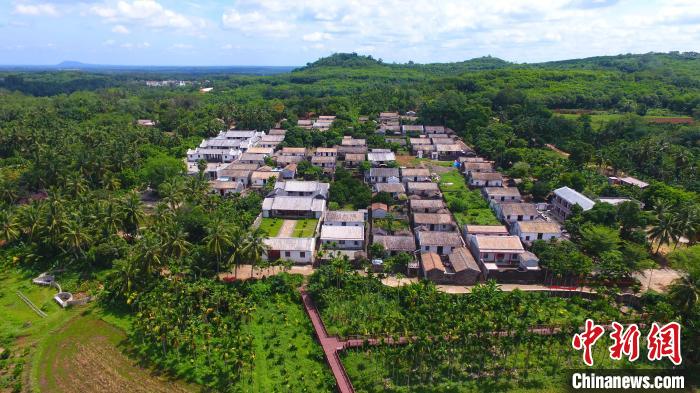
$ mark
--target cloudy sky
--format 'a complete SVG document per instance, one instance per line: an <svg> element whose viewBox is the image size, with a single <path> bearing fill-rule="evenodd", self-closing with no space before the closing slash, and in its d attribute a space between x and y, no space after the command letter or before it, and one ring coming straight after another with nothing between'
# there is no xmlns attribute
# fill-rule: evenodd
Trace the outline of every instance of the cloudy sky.
<svg viewBox="0 0 700 393"><path fill-rule="evenodd" d="M533 62L601 55L655 51L700 51L700 7L697 0L414 0L240 0L226 1L204 0L180 1L160 0L0 0L0 64L55 64L65 60L102 64L135 65L300 65L335 52L358 52L393 62L446 62L490 55L517 62Z"/></svg>

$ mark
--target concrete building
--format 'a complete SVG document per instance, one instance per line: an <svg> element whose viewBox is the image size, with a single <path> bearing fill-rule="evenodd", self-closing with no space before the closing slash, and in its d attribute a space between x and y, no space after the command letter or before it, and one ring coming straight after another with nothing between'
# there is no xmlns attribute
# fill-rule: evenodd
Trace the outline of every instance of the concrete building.
<svg viewBox="0 0 700 393"><path fill-rule="evenodd" d="M595 202L582 194L568 187L562 187L553 191L554 196L551 201L553 207L552 212L561 220L565 220L571 214L571 210L574 205L578 205L585 211L592 209L595 204Z"/></svg>

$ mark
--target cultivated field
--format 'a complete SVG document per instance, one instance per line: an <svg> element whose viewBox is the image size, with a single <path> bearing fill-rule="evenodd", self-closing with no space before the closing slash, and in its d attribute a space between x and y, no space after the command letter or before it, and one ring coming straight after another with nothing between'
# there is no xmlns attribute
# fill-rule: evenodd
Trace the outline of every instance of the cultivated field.
<svg viewBox="0 0 700 393"><path fill-rule="evenodd" d="M178 381L173 381L165 377L155 375L138 365L123 353L121 346L126 336L122 330L105 322L88 312L86 315L78 315L46 339L40 347L32 374L35 385L40 392L65 393L97 392L114 393L154 393L167 392L180 393L197 391L196 387L190 386Z"/></svg>

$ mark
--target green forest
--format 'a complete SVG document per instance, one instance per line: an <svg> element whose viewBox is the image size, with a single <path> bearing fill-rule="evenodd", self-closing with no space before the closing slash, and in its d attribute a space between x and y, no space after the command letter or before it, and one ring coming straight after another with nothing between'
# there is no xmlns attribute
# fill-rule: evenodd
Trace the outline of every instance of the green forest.
<svg viewBox="0 0 700 393"><path fill-rule="evenodd" d="M395 290L382 285L376 277L358 277L339 259L315 272L307 281L331 333L341 335L418 335L422 339L407 347L357 350L343 356L360 391L456 391L454 383L464 382L468 392L489 385L491 390L552 387L555 366L571 353L547 357L542 348L566 346L563 333L544 343L524 332L526 325L560 325L569 334L588 316L604 320L654 317L659 321L681 321L684 326L684 359L690 366L700 363L700 247L700 64L700 54L671 52L621 55L534 64L516 64L489 57L444 64L392 64L357 54L335 54L284 74L258 75L147 72L108 73L71 71L41 72L0 71L0 271L0 285L13 290L0 296L1 308L18 291L34 293L17 283L52 270L66 290L95 297L91 307L125 332L124 351L148 368L192 384L202 391L241 392L333 391L334 382L296 291L306 278L288 273L245 283L221 281L219 274L247 265L262 270L271 267L263 260L265 231L251 229L268 188L232 197L212 195L203 173L186 177L185 152L227 127L268 131L277 125L288 130L282 147L331 147L346 135L366 139L370 148L404 149L374 132L380 111L417 112L416 123L447 126L506 175L522 180L517 186L537 202L545 201L552 189L566 185L589 196L632 197L645 205L601 206L575 215L565 223L571 242L535 244L535 250L550 275L566 281L602 271L592 285L603 288L645 267L671 266L683 275L668 293L644 294L639 310L620 311L612 293L596 302L535 296L517 291L506 293L487 283L473 296L452 297L421 283ZM0 322L0 391L22 392L38 379L25 376L33 361L33 345L22 345L21 336L36 344L46 337L21 314L1 309L13 317ZM330 203L359 209L381 198L347 171L339 170L330 187ZM454 348L442 341L431 352L428 337L476 330L507 329L520 332L497 352L486 352L500 343L477 341L465 334ZM297 120L319 115L337 115L329 131L322 133L296 127ZM72 312L54 319L59 307L49 301L40 306L50 317L36 327L56 328L81 314ZM624 173L650 183L644 190L609 185L605 175ZM475 196L465 189L448 193L449 207L462 214ZM176 78L197 82L183 87L147 87L144 81ZM482 199L471 214L475 223L495 222ZM465 359L465 351L491 355L457 371L452 362ZM328 179L317 167L299 165L299 176L308 179ZM156 127L138 126L138 119L153 119ZM506 376L517 374L514 384L499 385ZM440 371L423 368L428 361L442 365ZM535 376L518 374L519 369L531 367ZM401 379L416 369L416 381ZM206 94L198 90L204 85L214 88ZM472 318L484 309L488 318Z"/></svg>

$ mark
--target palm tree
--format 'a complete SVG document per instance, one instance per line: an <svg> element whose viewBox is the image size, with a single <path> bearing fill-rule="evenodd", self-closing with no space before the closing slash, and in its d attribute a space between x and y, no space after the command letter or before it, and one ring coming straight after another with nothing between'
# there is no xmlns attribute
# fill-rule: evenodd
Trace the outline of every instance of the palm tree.
<svg viewBox="0 0 700 393"><path fill-rule="evenodd" d="M679 236L683 236L687 238L690 245L692 245L697 242L697 240L700 235L700 209L697 206L687 209L679 213L680 217L678 226ZM678 242L677 240L676 245L677 247Z"/></svg>
<svg viewBox="0 0 700 393"><path fill-rule="evenodd" d="M24 207L20 212L19 217L19 221L23 231L28 237L30 241L34 240L41 227L42 214L40 206L42 205L35 204L31 204Z"/></svg>
<svg viewBox="0 0 700 393"><path fill-rule="evenodd" d="M85 249L88 248L89 244L92 239L90 235L85 231L77 221L73 220L68 220L64 225L62 242L64 246L74 257L77 260L85 256Z"/></svg>
<svg viewBox="0 0 700 393"><path fill-rule="evenodd" d="M144 218L144 214L139 194L135 191L131 191L120 203L120 208L123 221L123 228L125 232L132 236L138 233L140 224Z"/></svg>
<svg viewBox="0 0 700 393"><path fill-rule="evenodd" d="M184 229L179 226L174 226L167 231L166 230L165 249L168 254L177 258L181 258L188 253L192 245L191 243L187 241L188 233L184 231Z"/></svg>
<svg viewBox="0 0 700 393"><path fill-rule="evenodd" d="M251 265L251 276L253 276L253 270L255 266L260 264L263 255L268 248L264 241L267 237L267 233L259 228L256 228L248 234L245 240L244 253L250 259Z"/></svg>
<svg viewBox="0 0 700 393"><path fill-rule="evenodd" d="M152 233L146 233L140 240L138 244L135 256L134 255L135 261L139 266L139 270L144 276L149 277L158 269L163 266L163 253L162 244L158 238Z"/></svg>
<svg viewBox="0 0 700 393"><path fill-rule="evenodd" d="M685 274L681 277L675 280L670 287L668 294L672 302L682 311L687 315L698 303L700 296L700 273L696 270Z"/></svg>
<svg viewBox="0 0 700 393"><path fill-rule="evenodd" d="M19 238L21 232L15 216L10 214L8 211L1 210L0 213L0 241L10 243Z"/></svg>
<svg viewBox="0 0 700 393"><path fill-rule="evenodd" d="M220 219L216 219L207 226L207 235L204 239L208 251L216 256L217 264L217 276L220 271L221 259L224 254L232 245L231 230Z"/></svg>
<svg viewBox="0 0 700 393"><path fill-rule="evenodd" d="M658 221L653 227L649 229L648 234L650 239L658 243L655 253L658 255L660 248L663 244L670 244L671 240L675 242L678 238L678 223L677 216L670 212L662 211L662 214L658 217Z"/></svg>
<svg viewBox="0 0 700 393"><path fill-rule="evenodd" d="M108 200L100 203L100 209L99 218L103 227L103 236L107 237L112 234L116 234L122 227L123 223L122 215L113 199L109 198Z"/></svg>

